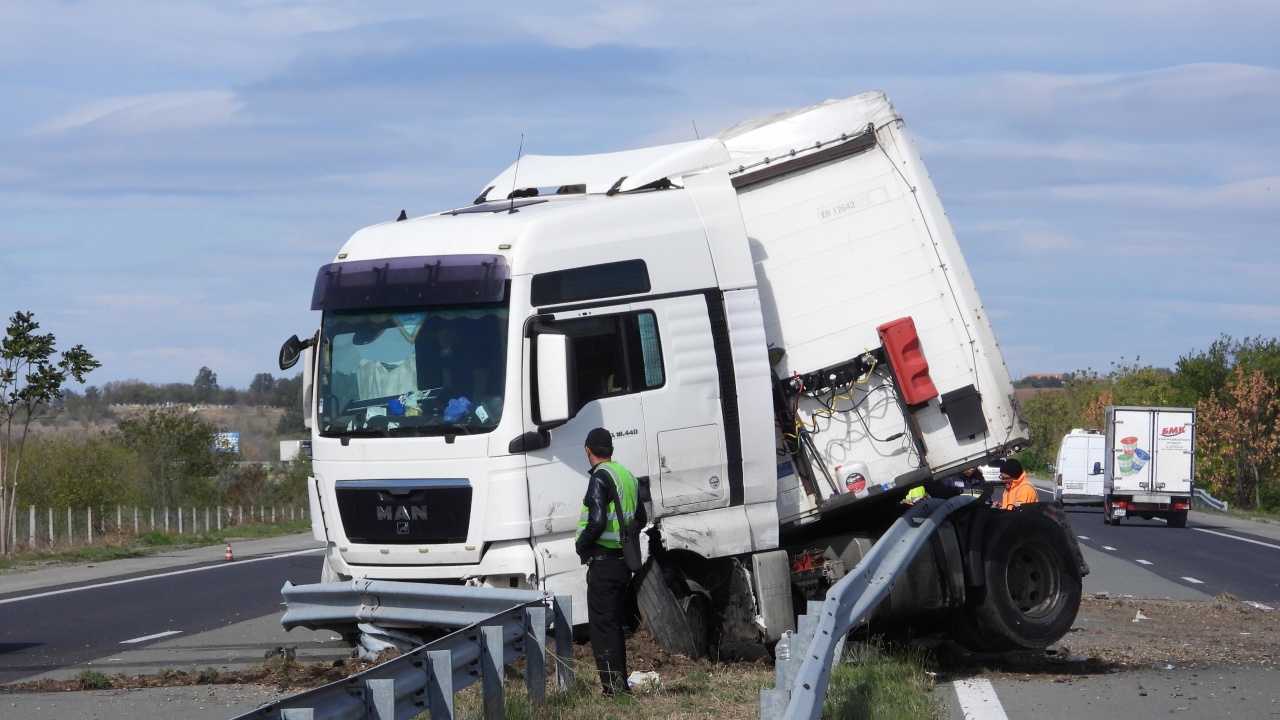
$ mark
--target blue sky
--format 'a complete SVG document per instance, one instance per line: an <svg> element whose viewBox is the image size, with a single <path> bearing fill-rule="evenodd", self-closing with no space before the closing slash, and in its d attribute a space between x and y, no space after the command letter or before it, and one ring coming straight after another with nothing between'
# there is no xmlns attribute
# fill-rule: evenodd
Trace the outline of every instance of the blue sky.
<svg viewBox="0 0 1280 720"><path fill-rule="evenodd" d="M692 139L694 122L703 136L748 118L880 88L887 93L916 137L958 235L1013 375L1101 368L1121 358L1167 367L1222 334L1280 336L1280 242L1280 4L1263 0L1039 3L595 2L504 3L208 2L0 2L0 315L28 310L65 348L79 342L103 362L89 384L134 378L150 382L190 382L206 364L225 386L245 387L256 372L273 372L280 342L316 328L308 303L314 273L356 229L408 212L421 214L465 203L514 159L523 134L525 153L584 154Z"/></svg>

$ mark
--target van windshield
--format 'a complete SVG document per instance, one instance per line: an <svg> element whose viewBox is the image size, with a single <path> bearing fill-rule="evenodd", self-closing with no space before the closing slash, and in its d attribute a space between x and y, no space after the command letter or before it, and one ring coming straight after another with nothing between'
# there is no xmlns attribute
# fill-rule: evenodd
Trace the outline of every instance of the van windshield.
<svg viewBox="0 0 1280 720"><path fill-rule="evenodd" d="M489 432L498 424L503 412L508 308L506 300L491 303L438 305L415 308L348 309L327 311L323 314L318 385L318 421L321 435L377 437L403 435L465 434Z"/></svg>

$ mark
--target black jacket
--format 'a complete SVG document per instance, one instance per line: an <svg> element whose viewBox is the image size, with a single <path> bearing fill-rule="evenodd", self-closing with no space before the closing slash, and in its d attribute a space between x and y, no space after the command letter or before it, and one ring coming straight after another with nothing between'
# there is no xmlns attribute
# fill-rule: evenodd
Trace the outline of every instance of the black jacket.
<svg viewBox="0 0 1280 720"><path fill-rule="evenodd" d="M597 466L590 475L583 504L587 509L587 523L576 540L575 547L578 556L584 563L596 549L601 548L596 543L605 530L608 518L607 507L615 494L611 488L613 481L610 474ZM647 516L643 502L640 497L640 488L637 486L637 505L633 521L643 527L647 522Z"/></svg>

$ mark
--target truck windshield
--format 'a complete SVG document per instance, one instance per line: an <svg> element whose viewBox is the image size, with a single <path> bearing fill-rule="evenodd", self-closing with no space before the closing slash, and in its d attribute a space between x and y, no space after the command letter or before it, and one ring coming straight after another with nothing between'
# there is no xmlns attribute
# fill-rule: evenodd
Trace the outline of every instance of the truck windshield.
<svg viewBox="0 0 1280 720"><path fill-rule="evenodd" d="M503 410L508 309L506 301L488 303L444 305L412 308L343 309L323 312L318 385L318 418L321 435L373 436L467 434L491 431L499 422Z"/></svg>

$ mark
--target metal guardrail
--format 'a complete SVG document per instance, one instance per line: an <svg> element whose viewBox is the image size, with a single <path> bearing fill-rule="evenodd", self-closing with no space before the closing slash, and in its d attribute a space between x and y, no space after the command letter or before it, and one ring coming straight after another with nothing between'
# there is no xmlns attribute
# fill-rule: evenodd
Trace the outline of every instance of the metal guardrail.
<svg viewBox="0 0 1280 720"><path fill-rule="evenodd" d="M810 602L808 614L799 618L797 634L779 641L776 653L775 688L761 691L761 720L797 720L804 718L815 720L820 717L830 680L833 661L844 645L844 637L873 610L887 594L900 573L906 568L944 520L952 513L978 498L964 495L945 500L929 499L917 503L899 518L847 576L830 588L823 602Z"/></svg>
<svg viewBox="0 0 1280 720"><path fill-rule="evenodd" d="M545 698L546 638L548 627L554 627L557 687L567 689L573 684L572 604L570 596L550 596L539 592L433 586L383 581L356 581L306 586L285 585L286 597L321 599L312 606L304 602L286 611L287 626L326 627L339 608L352 607L351 596L377 591L389 597L452 598L463 606L434 610L456 620L497 598L520 595L513 603L446 636L344 680L263 705L233 720L406 720L428 711L432 720L454 720L454 693L481 680L483 717L489 720L504 717L503 666L521 658L527 658L525 672L527 693L535 705ZM361 603L360 610L371 621L386 620L385 615ZM410 607L399 609L412 615ZM422 610L420 616L434 611Z"/></svg>
<svg viewBox="0 0 1280 720"><path fill-rule="evenodd" d="M1201 488L1194 488L1193 499L1198 501L1207 506L1224 513L1228 508L1228 502L1215 499Z"/></svg>
<svg viewBox="0 0 1280 720"><path fill-rule="evenodd" d="M467 627L518 605L542 601L548 596L540 591L460 586L364 579L354 579L349 581L301 585L285 584L281 591L287 607L281 621L286 631L297 627L342 630L364 622L393 627Z"/></svg>

